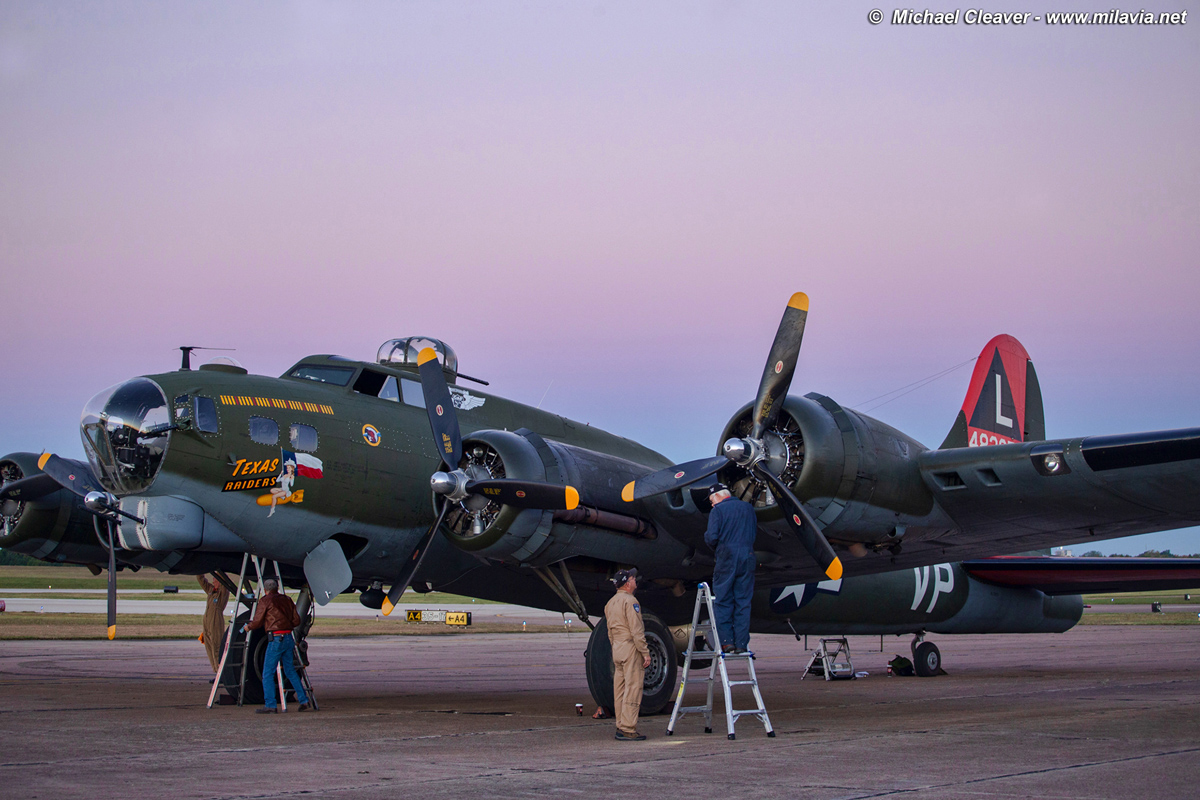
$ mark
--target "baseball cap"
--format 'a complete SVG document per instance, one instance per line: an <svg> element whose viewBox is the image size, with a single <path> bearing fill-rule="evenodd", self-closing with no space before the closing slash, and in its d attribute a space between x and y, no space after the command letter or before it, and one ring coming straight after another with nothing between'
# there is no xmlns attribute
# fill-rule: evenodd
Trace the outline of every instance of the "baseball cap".
<svg viewBox="0 0 1200 800"><path fill-rule="evenodd" d="M630 578L638 578L638 572L636 568L619 570L614 576L612 580L616 588L620 588L627 583Z"/></svg>

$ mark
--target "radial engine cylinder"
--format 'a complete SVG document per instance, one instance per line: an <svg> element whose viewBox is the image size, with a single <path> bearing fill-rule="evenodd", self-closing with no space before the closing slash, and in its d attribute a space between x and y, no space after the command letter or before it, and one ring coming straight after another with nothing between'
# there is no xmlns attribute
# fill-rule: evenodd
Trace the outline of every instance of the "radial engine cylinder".
<svg viewBox="0 0 1200 800"><path fill-rule="evenodd" d="M907 526L929 524L936 511L932 496L921 477L916 456L926 448L912 438L875 419L843 407L830 398L813 393L804 397L788 396L783 402L783 412L763 438L764 466L783 479L806 506L829 537L862 542L886 542L902 534ZM781 516L765 485L740 466L729 465L719 475L736 495L754 503L764 521ZM720 441L749 435L752 406L748 404L729 421Z"/></svg>
<svg viewBox="0 0 1200 800"><path fill-rule="evenodd" d="M475 495L448 512L445 525L449 539L461 549L492 560L538 566L580 554L619 563L637 563L639 559L662 558L663 549L680 548L679 558L687 553L673 540L651 543L659 534L653 522L628 515L628 506L620 498L621 487L648 471L646 467L606 454L544 439L534 432L523 429L516 432L489 430L474 432L464 442L462 467L471 479L512 478L575 486L580 494L580 513L514 508Z"/></svg>

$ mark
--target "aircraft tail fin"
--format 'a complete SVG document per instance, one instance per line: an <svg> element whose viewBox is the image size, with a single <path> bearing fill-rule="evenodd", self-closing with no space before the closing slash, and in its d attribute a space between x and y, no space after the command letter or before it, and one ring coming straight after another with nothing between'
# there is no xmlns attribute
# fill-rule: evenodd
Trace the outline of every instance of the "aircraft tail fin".
<svg viewBox="0 0 1200 800"><path fill-rule="evenodd" d="M1042 396L1035 368L1026 351L1019 341L1010 335L1004 334L995 337L986 344L976 362L965 400L953 426L939 449L1003 444L1046 439Z"/></svg>

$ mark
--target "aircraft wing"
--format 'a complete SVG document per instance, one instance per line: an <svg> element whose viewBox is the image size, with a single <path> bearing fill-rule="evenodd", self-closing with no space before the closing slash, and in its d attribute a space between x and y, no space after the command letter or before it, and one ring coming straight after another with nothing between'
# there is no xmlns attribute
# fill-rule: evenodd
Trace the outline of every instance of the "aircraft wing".
<svg viewBox="0 0 1200 800"><path fill-rule="evenodd" d="M1180 430L926 451L917 456L922 478L946 517L946 525L907 530L901 538L898 554L883 548L859 558L844 558L845 571L848 576L1027 552L1062 545L1101 540L1200 525L1200 428ZM787 547L786 537L781 543L787 550L774 569L760 569L760 579L821 580L819 569L804 563L798 548Z"/></svg>
<svg viewBox="0 0 1200 800"><path fill-rule="evenodd" d="M1200 558L1114 558L1018 557L997 557L963 562L962 567L974 577L998 585L1034 588L1051 595L1109 592L1151 591L1200 588Z"/></svg>

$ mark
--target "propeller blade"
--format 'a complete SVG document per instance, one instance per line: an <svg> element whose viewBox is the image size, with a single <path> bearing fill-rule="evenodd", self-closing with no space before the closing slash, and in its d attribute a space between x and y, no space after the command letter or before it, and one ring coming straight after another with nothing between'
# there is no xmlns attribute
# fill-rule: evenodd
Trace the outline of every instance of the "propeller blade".
<svg viewBox="0 0 1200 800"><path fill-rule="evenodd" d="M441 365L433 348L425 348L418 354L418 365L425 402L435 442L435 448L448 468L452 470L457 469L462 453L462 446L460 430L454 406Z"/></svg>
<svg viewBox="0 0 1200 800"><path fill-rule="evenodd" d="M768 429L777 417L779 411L778 400L787 394L794 374L803 336L808 310L809 300L806 294L799 292L792 295L779 325L760 383L752 417L753 426L750 436L755 439L760 439L764 431Z"/></svg>
<svg viewBox="0 0 1200 800"><path fill-rule="evenodd" d="M445 502L437 519L420 541L407 562L395 579L382 605L382 610L385 616L390 615L400 598L411 582L444 519L445 515L452 504Z"/></svg>
<svg viewBox="0 0 1200 800"><path fill-rule="evenodd" d="M6 483L0 489L0 503L10 500L17 502L25 502L35 500L60 489L60 485L53 477L42 473Z"/></svg>
<svg viewBox="0 0 1200 800"><path fill-rule="evenodd" d="M756 465L753 472L771 485L772 492L785 514L789 524L805 548L810 553L829 579L836 580L842 577L844 567L822 532L797 498L779 478L761 466Z"/></svg>
<svg viewBox="0 0 1200 800"><path fill-rule="evenodd" d="M500 503L522 508L528 508L554 510L572 510L579 505L579 493L574 487L553 484L507 479L488 479L468 482L465 487L468 493L486 497Z"/></svg>
<svg viewBox="0 0 1200 800"><path fill-rule="evenodd" d="M116 633L116 607L117 603L116 586L116 569L115 550L113 534L113 523L109 520L105 520L107 532L109 556L108 569L107 602L107 635L109 640L114 640Z"/></svg>
<svg viewBox="0 0 1200 800"><path fill-rule="evenodd" d="M90 471L80 465L75 465L51 453L45 453L39 458L38 465L41 470L63 488L67 489L80 497L85 497L88 492L97 490L96 482L92 478Z"/></svg>
<svg viewBox="0 0 1200 800"><path fill-rule="evenodd" d="M622 490L622 500L628 502L686 486L713 474L730 463L729 459L722 455L692 461L647 474L625 485Z"/></svg>

